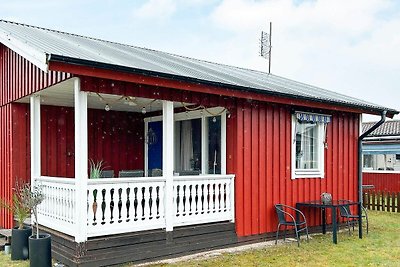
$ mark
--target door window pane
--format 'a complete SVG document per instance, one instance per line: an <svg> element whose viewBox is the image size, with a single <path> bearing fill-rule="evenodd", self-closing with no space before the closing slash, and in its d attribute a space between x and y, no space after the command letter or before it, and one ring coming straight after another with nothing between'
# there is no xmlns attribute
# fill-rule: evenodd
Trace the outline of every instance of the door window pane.
<svg viewBox="0 0 400 267"><path fill-rule="evenodd" d="M208 117L206 121L207 123L207 133L208 148L207 146L208 154L208 174L221 174L221 116L216 116L214 117Z"/></svg>

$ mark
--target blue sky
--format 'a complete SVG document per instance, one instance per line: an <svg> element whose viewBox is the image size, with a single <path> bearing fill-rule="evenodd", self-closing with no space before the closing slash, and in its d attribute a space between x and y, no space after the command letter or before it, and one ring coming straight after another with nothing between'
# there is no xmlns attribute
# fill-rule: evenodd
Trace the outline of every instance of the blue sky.
<svg viewBox="0 0 400 267"><path fill-rule="evenodd" d="M35 25L159 50L236 66L262 70L267 70L268 62L258 56L258 41L261 30L268 29L268 22L272 20L273 28L272 73L339 92L400 110L400 1L382 0L305 0L152 0L144 1L88 0L46 0L40 1L0 0L0 18Z"/></svg>

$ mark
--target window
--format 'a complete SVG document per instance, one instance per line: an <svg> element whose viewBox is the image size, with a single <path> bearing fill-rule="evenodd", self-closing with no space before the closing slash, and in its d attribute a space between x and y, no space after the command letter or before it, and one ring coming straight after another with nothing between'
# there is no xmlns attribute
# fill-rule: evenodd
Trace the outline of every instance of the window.
<svg viewBox="0 0 400 267"><path fill-rule="evenodd" d="M374 161L373 155L368 154L364 154L366 155L363 155L363 168L366 169L373 169L373 159Z"/></svg>
<svg viewBox="0 0 400 267"><path fill-rule="evenodd" d="M174 172L180 175L213 174L221 174L221 123L221 116L204 116L203 118L179 120L175 122L174 147L175 151L174 166Z"/></svg>
<svg viewBox="0 0 400 267"><path fill-rule="evenodd" d="M317 177L324 178L324 149L326 130L327 125L330 121L330 116L317 114L296 112L292 119L292 178L310 178Z"/></svg>

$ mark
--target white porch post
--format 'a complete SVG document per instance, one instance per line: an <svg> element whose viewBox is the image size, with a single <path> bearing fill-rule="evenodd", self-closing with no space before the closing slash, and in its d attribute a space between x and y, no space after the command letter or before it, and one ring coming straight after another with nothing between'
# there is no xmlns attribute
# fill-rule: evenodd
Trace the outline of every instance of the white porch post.
<svg viewBox="0 0 400 267"><path fill-rule="evenodd" d="M87 209L88 167L88 140L87 117L87 93L80 90L80 79L76 78L74 81L74 95L75 139L75 228L75 242L83 242L87 240Z"/></svg>
<svg viewBox="0 0 400 267"><path fill-rule="evenodd" d="M164 177L166 182L165 195L165 211L166 231L169 232L173 230L173 210L174 212L173 203L173 171L174 161L173 163L174 155L174 115L173 102L169 101L163 101L163 146L162 150L163 168L163 179Z"/></svg>
<svg viewBox="0 0 400 267"><path fill-rule="evenodd" d="M40 127L41 129L40 100L40 96L36 95L32 95L30 98L30 139L31 145L30 143L31 149L31 185L33 186L35 182L35 178L39 178L41 175L41 134Z"/></svg>

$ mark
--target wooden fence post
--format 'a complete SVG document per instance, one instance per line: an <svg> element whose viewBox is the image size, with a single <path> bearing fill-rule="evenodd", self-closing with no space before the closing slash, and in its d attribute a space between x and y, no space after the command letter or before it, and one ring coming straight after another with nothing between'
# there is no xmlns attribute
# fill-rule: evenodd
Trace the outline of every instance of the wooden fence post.
<svg viewBox="0 0 400 267"><path fill-rule="evenodd" d="M397 212L400 213L400 192L398 192L397 195L397 201L396 199L397 203Z"/></svg>
<svg viewBox="0 0 400 267"><path fill-rule="evenodd" d="M374 196L376 196L376 192L374 190L372 193L372 210L375 210L376 201L376 197Z"/></svg>

